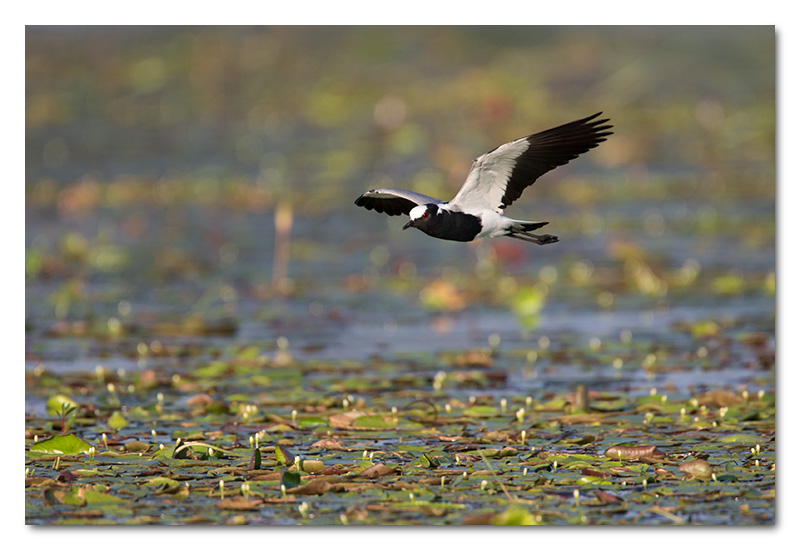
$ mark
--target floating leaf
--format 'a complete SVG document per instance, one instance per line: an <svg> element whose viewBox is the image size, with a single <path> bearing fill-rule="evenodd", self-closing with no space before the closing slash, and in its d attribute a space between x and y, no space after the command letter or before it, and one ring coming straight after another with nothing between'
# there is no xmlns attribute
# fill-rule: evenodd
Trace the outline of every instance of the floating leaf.
<svg viewBox="0 0 800 550"><path fill-rule="evenodd" d="M513 506L494 517L491 523L494 525L536 525L537 523L533 515L526 509L520 506Z"/></svg>
<svg viewBox="0 0 800 550"><path fill-rule="evenodd" d="M466 416L482 418L489 418L494 417L498 415L498 409L494 407L490 406L479 406L474 406L464 409L463 414Z"/></svg>
<svg viewBox="0 0 800 550"><path fill-rule="evenodd" d="M386 417L379 415L365 415L354 419L353 423L353 427L366 428L383 429L394 428L397 424L397 420L391 417Z"/></svg>
<svg viewBox="0 0 800 550"><path fill-rule="evenodd" d="M316 479L307 484L290 488L287 487L287 493L295 495L299 494L302 495L319 495L324 494L331 490L332 484L326 480Z"/></svg>
<svg viewBox="0 0 800 550"><path fill-rule="evenodd" d="M635 446L615 445L606 450L604 454L608 457L614 459L635 460L639 460L643 458L652 458L663 457L666 455L657 449L655 445L641 446Z"/></svg>
<svg viewBox="0 0 800 550"><path fill-rule="evenodd" d="M701 405L721 407L729 407L743 402L744 401L742 397L726 390L716 390L714 391L707 392L696 397L697 401Z"/></svg>
<svg viewBox="0 0 800 550"><path fill-rule="evenodd" d="M232 498L228 498L217 500L215 503L216 508L223 510L242 511L250 511L258 509L263 504L263 500L259 499L253 499L241 497L236 497Z"/></svg>
<svg viewBox="0 0 800 550"><path fill-rule="evenodd" d="M752 446L764 443L763 439L755 435L742 433L732 434L721 437L718 441L721 443L733 443L745 446Z"/></svg>
<svg viewBox="0 0 800 550"><path fill-rule="evenodd" d="M115 411L111 416L108 421L108 426L113 430L117 431L123 428L128 426L130 424L126 418L122 415L120 411Z"/></svg>
<svg viewBox="0 0 800 550"><path fill-rule="evenodd" d="M88 454L92 448L87 442L73 434L55 435L43 441L38 442L31 447L29 451L47 454L64 455L71 455Z"/></svg>
<svg viewBox="0 0 800 550"><path fill-rule="evenodd" d="M370 478L374 478L388 476L392 476L397 474L399 470L395 467L391 467L381 463L379 463L368 467L363 470L359 473L359 476Z"/></svg>
<svg viewBox="0 0 800 550"><path fill-rule="evenodd" d="M311 444L311 448L318 448L336 450L346 450L346 447L341 441L333 439L322 439L324 440L319 440Z"/></svg>
<svg viewBox="0 0 800 550"><path fill-rule="evenodd" d="M700 459L696 459L685 462L679 466L678 470L688 479L699 479L705 481L710 480L713 472L712 466L707 461Z"/></svg>

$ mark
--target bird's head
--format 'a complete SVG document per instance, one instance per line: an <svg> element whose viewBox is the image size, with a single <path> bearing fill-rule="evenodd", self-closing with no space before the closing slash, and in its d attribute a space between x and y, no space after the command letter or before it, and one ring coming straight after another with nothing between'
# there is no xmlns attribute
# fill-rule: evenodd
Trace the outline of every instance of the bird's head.
<svg viewBox="0 0 800 550"><path fill-rule="evenodd" d="M403 230L413 227L422 228L428 220L429 220L438 212L438 206L434 204L427 204L423 205L419 205L413 208L409 213L410 220L403 226Z"/></svg>

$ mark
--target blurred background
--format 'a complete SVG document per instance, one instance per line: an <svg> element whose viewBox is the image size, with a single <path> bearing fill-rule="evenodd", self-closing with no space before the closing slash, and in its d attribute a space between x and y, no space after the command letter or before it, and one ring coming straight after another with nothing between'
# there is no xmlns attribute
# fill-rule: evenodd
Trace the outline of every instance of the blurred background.
<svg viewBox="0 0 800 550"><path fill-rule="evenodd" d="M651 333L661 343L681 327L693 336L715 335L731 327L774 335L775 287L775 29L771 27L28 27L26 31L26 366L58 369L135 368L178 346L183 358L206 356L208 346L250 343L297 358L364 359L369 356L487 345L539 350L570 336L583 345ZM502 143L600 111L612 121L615 134L593 151L541 178L508 211L513 218L547 220L561 243L540 247L508 239L465 244L434 240L417 231L400 231L404 221L354 207L353 200L366 189L394 185L449 200L461 185L474 158Z"/></svg>

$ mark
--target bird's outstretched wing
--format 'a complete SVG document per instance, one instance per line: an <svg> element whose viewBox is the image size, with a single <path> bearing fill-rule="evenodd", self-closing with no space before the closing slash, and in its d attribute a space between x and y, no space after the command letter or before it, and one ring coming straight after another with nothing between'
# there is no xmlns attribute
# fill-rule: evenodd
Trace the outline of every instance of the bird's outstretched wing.
<svg viewBox="0 0 800 550"><path fill-rule="evenodd" d="M506 143L475 159L465 182L455 197L448 203L454 208L468 211L478 208L489 208L499 213L519 197L523 191L545 173L576 158L581 154L605 141L605 137L612 134L608 119L597 119L601 112L588 117Z"/></svg>
<svg viewBox="0 0 800 550"><path fill-rule="evenodd" d="M355 204L370 210L374 210L379 213L385 213L391 216L403 214L408 215L411 209L418 205L427 204L443 204L444 201L421 194L406 190L390 188L380 188L371 190L363 194L356 199Z"/></svg>

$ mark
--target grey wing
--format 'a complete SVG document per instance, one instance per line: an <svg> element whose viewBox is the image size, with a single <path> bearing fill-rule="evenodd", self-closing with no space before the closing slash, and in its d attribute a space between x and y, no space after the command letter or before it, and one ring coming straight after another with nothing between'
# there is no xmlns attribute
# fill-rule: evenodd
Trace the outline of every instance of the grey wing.
<svg viewBox="0 0 800 550"><path fill-rule="evenodd" d="M408 215L411 209L418 205L427 204L443 204L445 201L407 190L388 188L381 188L368 191L357 198L355 202L357 206L363 207L369 210L374 210L379 213L385 213L391 216L403 214Z"/></svg>
<svg viewBox="0 0 800 550"><path fill-rule="evenodd" d="M608 119L596 119L600 113L504 144L476 159L464 184L449 205L464 210L475 208L488 208L500 212L518 198L524 190L545 173L572 160L603 142L607 136L612 134Z"/></svg>

